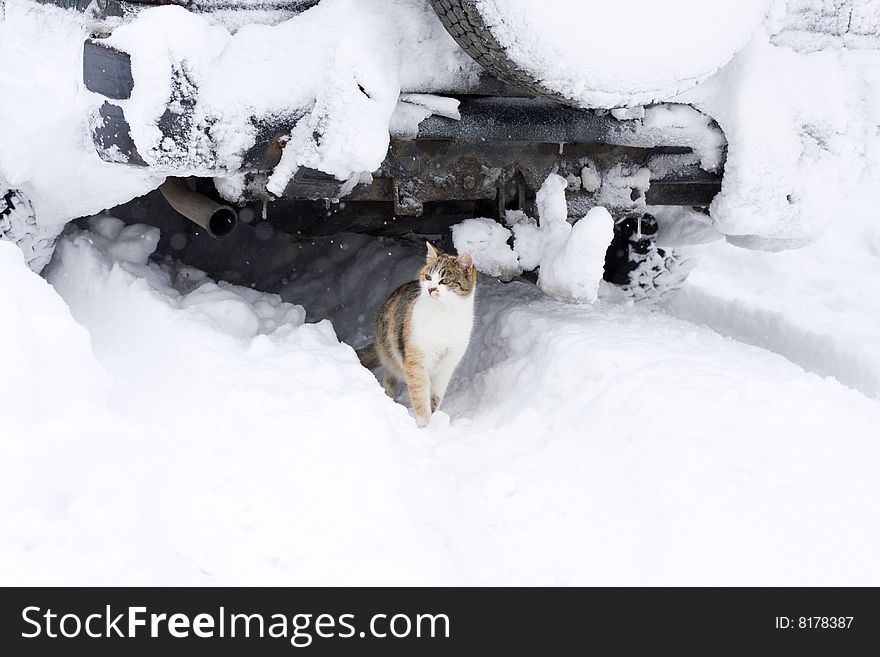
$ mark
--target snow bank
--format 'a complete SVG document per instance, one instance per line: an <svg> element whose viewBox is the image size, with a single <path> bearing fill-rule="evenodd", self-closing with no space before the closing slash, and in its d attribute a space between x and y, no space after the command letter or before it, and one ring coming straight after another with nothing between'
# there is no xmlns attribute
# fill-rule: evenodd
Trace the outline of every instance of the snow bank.
<svg viewBox="0 0 880 657"><path fill-rule="evenodd" d="M80 417L83 411L75 411L80 406L88 407L101 402L108 384L107 376L91 353L88 333L73 320L66 305L51 286L28 269L20 250L10 242L0 241L0 344L5 345L0 376L3 391L3 410L0 414L0 435L12 437L20 434L34 416L48 422L60 422L71 412Z"/></svg>
<svg viewBox="0 0 880 657"><path fill-rule="evenodd" d="M529 286L480 280L475 337L441 411L426 430L418 430L404 408L389 399L327 322L303 323L303 308L246 287L215 284L193 268L149 257L154 231L101 218L63 238L48 275L91 337L92 348L55 293L25 267L13 246L0 244L1 273L23 293L12 301L1 287L2 316L27 317L24 336L46 336L16 371L46 387L45 413L16 418L0 435L0 578L8 584L860 584L880 582L873 518L878 513L880 448L875 437L880 408L857 393L805 372L775 354L740 344L658 312L598 302L588 310L545 299ZM415 273L423 257L423 245L347 236L310 245L295 245L273 266L291 277L282 294L333 320L341 336L361 335L384 295Z"/></svg>
<svg viewBox="0 0 880 657"><path fill-rule="evenodd" d="M492 581L494 572L509 583L536 581L522 565L540 557L541 582L737 584L874 581L880 574L870 552L852 541L878 541L869 518L878 511L876 470L880 457L875 425L880 406L832 381L813 376L763 350L752 349L644 309L597 304L586 310L486 285L478 302L483 310L473 341L473 352L446 409L453 418L468 417L467 438L445 448L444 463L466 462L470 477L484 476L483 495L461 511L475 534L467 544L469 551L510 554L510 561L495 563L480 581ZM807 560L822 555L839 559L832 570L806 569ZM488 516L493 519L489 536L477 531Z"/></svg>
<svg viewBox="0 0 880 657"><path fill-rule="evenodd" d="M876 215L863 210L857 198L840 207L834 223L816 242L801 249L776 253L749 251L736 248L721 241L690 250L699 263L671 308L677 315L709 326L722 333L781 353L804 368L824 376L832 376L872 397L880 397L880 345L877 340L880 317L877 291L880 287L880 228Z"/></svg>
<svg viewBox="0 0 880 657"><path fill-rule="evenodd" d="M0 415L0 580L6 585L24 581L60 584L77 576L69 568L80 568L93 574L92 584L100 580L103 566L112 571L124 562L133 539L119 541L122 532L136 537L145 504L134 501L130 491L142 481L138 469L125 466L129 454L115 440L127 432L126 425L115 416L109 404L112 379L93 355L88 332L76 322L59 294L26 266L21 252L12 244L0 241L0 342L3 346L0 382L3 391ZM136 582L138 567L128 562L126 572ZM119 475L128 470L129 477Z"/></svg>
<svg viewBox="0 0 880 657"><path fill-rule="evenodd" d="M870 524L858 520L876 513L878 447L871 424L876 421L877 406L832 380L821 379L762 349L752 349L656 311L598 303L587 309L553 303L528 286L480 280L477 303L478 317L473 342L447 400L451 428L434 427L443 437L430 450L430 468L417 492L432 489L445 510L437 527L461 566L463 581L537 583L706 583L870 581L879 575L869 547L877 544ZM358 340L385 294L415 272L423 259L421 245L343 236L295 249L289 265L275 264L281 271L295 270L282 295L301 300L319 316L330 317L341 337ZM804 568L808 560L838 552L846 558L826 572ZM833 535L802 507L806 499L834 524ZM841 498L860 506L845 518L833 518Z"/></svg>
<svg viewBox="0 0 880 657"><path fill-rule="evenodd" d="M109 394L74 414L69 411L88 397L88 370L77 358L96 368L84 330L73 322L55 292L17 261L23 291L38 311L31 323L52 330L50 339L30 350L22 340L23 372L46 382L46 414L32 405L43 397L22 385L27 419L1 432L0 523L0 578L5 582L97 583L226 582L298 583L439 582L453 580L455 570L429 525L414 522L408 493L418 486L410 452L418 435L405 409L389 400L371 374L360 366L351 348L339 343L329 322L303 323L304 310L273 295L212 281L192 268L146 260L155 242L154 230L104 217L91 220L89 231L71 231L62 239L48 274L78 320L89 329L94 352L113 377ZM40 323L39 291L66 325L48 316ZM351 560L353 540L362 556ZM15 247L0 243L4 257ZM53 430L39 430L51 418ZM65 325L77 340L65 338Z"/></svg>
<svg viewBox="0 0 880 657"><path fill-rule="evenodd" d="M4 16L0 16L0 174L0 187L21 188L32 202L42 227L61 227L72 218L91 214L125 202L158 186L163 178L132 167L119 167L101 161L91 144L87 122L88 112L99 101L82 88L82 47L89 33L84 14L23 0L6 0Z"/></svg>
<svg viewBox="0 0 880 657"><path fill-rule="evenodd" d="M745 45L754 31L758 29L770 5L770 0L718 0L708 3L689 0L633 0L574 2L567 0L479 0L478 5L493 36L505 48L510 59L548 89L589 108L608 108L646 104L667 100L711 75Z"/></svg>

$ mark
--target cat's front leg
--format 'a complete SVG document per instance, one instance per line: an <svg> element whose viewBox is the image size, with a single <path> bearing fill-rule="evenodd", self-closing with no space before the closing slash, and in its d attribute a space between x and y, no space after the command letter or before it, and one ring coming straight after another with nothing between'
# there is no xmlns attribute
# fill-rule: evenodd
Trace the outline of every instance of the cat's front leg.
<svg viewBox="0 0 880 657"><path fill-rule="evenodd" d="M437 364L430 376L432 409L432 412L437 410L441 404L455 368L460 359L460 355L456 353L447 353Z"/></svg>
<svg viewBox="0 0 880 657"><path fill-rule="evenodd" d="M404 364L407 386L409 391L412 407L415 414L417 426L422 427L427 425L430 419L431 411L431 389L429 377L421 354L406 356Z"/></svg>

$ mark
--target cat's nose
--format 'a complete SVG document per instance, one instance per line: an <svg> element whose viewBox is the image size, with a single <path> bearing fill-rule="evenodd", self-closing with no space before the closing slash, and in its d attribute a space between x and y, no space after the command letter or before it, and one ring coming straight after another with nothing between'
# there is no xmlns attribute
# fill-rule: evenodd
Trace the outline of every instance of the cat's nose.
<svg viewBox="0 0 880 657"><path fill-rule="evenodd" d="M428 290L429 295L433 296L434 295L438 292L438 288L436 287L429 287Z"/></svg>

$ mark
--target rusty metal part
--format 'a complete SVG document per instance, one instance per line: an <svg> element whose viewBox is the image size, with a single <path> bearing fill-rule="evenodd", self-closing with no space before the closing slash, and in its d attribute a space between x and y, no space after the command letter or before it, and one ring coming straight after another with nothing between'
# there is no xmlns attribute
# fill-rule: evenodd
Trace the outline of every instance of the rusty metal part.
<svg viewBox="0 0 880 657"><path fill-rule="evenodd" d="M720 189L720 176L701 170L690 153L668 153L670 157L681 156L681 165L662 177L650 178L648 188L633 176L633 186L627 186L626 171L636 172L648 169L649 159L658 153L658 149L634 148L604 144L569 144L560 157L558 145L542 143L438 141L392 141L387 157L369 185L357 185L345 199L351 201L393 202L395 216L422 216L424 203L454 201L492 201L507 206L498 198L512 196L506 189L513 188L518 196L519 209L532 210L528 190L537 190L549 174L555 172L569 179L569 198L577 213L585 212L594 205L601 204L618 217L644 211L644 205L707 205ZM338 197L341 183L330 176L310 170L299 170L285 190L283 197L314 200ZM593 192L586 191L580 184L581 171L588 161L601 178L603 184Z"/></svg>

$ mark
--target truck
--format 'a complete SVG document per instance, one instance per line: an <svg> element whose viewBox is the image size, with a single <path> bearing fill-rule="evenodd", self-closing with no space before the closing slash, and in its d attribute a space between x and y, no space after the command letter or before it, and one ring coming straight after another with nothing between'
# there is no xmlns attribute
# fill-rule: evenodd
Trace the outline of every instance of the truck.
<svg viewBox="0 0 880 657"><path fill-rule="evenodd" d="M149 175L151 189L112 208L111 213L129 222L151 223L187 238L175 253L212 250L217 241L233 241L267 226L300 241L353 232L392 237L418 235L449 242L450 228L467 218L486 217L503 224L518 213L536 216L535 195L550 173L564 177L570 222L600 204L615 217L615 234L606 256L604 278L640 300L677 287L689 269L675 248L657 244L658 222L653 208L712 223L711 205L724 184L728 142L720 123L680 95L720 69L745 43L769 10L766 0L720 4L683 24L705 30L710 16L719 44L659 50L667 37L651 29L650 16L632 16L644 29L633 34L619 27L561 30L558 11L550 32L543 18L566 1L548 0L548 7L515 0L91 0L37 0L83 17L80 85L90 99L86 117L90 146L105 165ZM59 223L41 231L39 213L24 190L0 181L0 234L19 243L37 271L47 263ZM609 48L603 39L616 39L639 57L597 60ZM608 4L589 1L575 10L608 17ZM670 13L688 11L672 3L662 11ZM542 60L544 46L555 56Z"/></svg>

